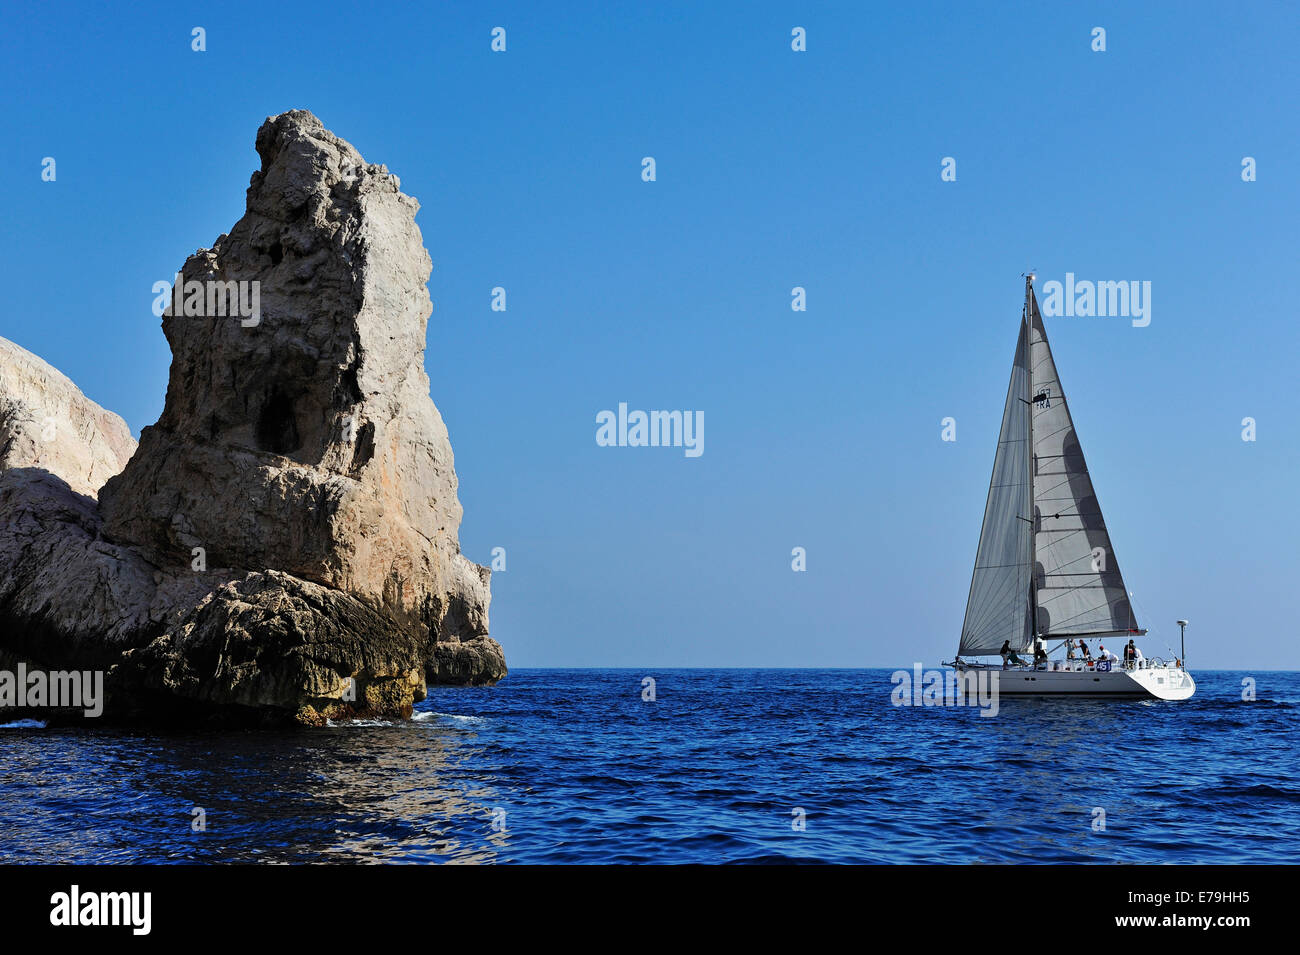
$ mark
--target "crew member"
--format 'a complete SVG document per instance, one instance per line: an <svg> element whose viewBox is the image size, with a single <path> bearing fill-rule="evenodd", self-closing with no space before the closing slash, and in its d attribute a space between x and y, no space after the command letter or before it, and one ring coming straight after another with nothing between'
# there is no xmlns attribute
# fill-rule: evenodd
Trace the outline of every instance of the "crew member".
<svg viewBox="0 0 1300 955"><path fill-rule="evenodd" d="M1008 638L1004 643L1000 651L1003 661L1003 669L1007 668L1009 662L1014 665L1019 666L1023 665L1023 661L1018 656L1010 647L1010 643Z"/></svg>

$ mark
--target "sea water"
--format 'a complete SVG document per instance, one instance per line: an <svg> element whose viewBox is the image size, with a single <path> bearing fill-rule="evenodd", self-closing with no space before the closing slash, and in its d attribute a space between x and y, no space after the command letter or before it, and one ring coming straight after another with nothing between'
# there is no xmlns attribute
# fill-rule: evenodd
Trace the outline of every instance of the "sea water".
<svg viewBox="0 0 1300 955"><path fill-rule="evenodd" d="M894 706L890 670L554 670L524 669L492 688L434 689L409 723L373 721L290 731L184 731L46 728L30 721L0 728L0 859L9 862L318 862L341 861L584 863L606 862L1057 863L1169 862L1254 863L1300 861L1300 673L1194 671L1198 693L1187 702L1004 699L992 720L973 707Z"/></svg>

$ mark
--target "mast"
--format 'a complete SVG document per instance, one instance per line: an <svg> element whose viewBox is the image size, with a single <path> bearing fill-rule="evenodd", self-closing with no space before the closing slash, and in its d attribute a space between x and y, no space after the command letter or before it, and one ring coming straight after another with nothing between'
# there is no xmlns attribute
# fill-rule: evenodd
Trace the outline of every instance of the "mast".
<svg viewBox="0 0 1300 955"><path fill-rule="evenodd" d="M1027 480L1029 496L1029 511L1030 533L1028 537L1027 556L1029 616L1029 631L1032 645L1037 632L1037 600L1034 568L1035 558L1035 525L1034 465L1035 456L1033 420L1036 403L1036 394L1033 381L1032 336L1029 332L1032 327L1032 317L1031 313L1033 272L1026 275L1026 293L1024 309L1024 320L1026 324L1026 366L1029 401L1027 412Z"/></svg>

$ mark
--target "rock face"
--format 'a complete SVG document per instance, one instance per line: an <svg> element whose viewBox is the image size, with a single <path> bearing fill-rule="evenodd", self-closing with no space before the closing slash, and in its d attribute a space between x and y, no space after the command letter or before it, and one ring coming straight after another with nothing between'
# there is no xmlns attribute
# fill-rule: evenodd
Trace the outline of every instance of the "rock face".
<svg viewBox="0 0 1300 955"><path fill-rule="evenodd" d="M61 475L75 492L95 496L106 480L121 471L137 446L124 420L87 399L69 379L32 353L0 337L0 470L37 466Z"/></svg>
<svg viewBox="0 0 1300 955"><path fill-rule="evenodd" d="M256 137L263 166L251 177L246 215L212 246L189 257L182 270L183 290L164 315L163 330L174 353L164 411L123 469L100 489L98 505L75 495L74 474L24 457L17 467L0 476L0 589L0 650L54 666L85 665L92 656L107 665L114 711L138 715L161 712L297 718L304 723L350 713L406 714L429 682L492 683L505 674L504 656L488 632L489 573L460 554L457 537L461 511L450 443L423 368L430 266L414 216L418 207L384 166L371 165L305 110L268 118ZM251 311L215 307L212 289L243 293Z"/></svg>

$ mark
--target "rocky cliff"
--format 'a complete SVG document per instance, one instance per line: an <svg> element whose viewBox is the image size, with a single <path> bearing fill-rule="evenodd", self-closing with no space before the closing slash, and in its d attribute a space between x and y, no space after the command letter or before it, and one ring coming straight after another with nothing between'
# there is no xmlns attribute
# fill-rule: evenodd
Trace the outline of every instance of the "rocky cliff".
<svg viewBox="0 0 1300 955"><path fill-rule="evenodd" d="M137 445L123 419L88 400L69 379L35 355L0 337L0 471L23 467L44 468L63 477L75 492L95 496L107 479L121 471Z"/></svg>
<svg viewBox="0 0 1300 955"><path fill-rule="evenodd" d="M461 511L450 443L424 371L430 261L413 218L418 207L384 166L370 164L305 110L268 118L256 137L262 167L252 175L245 214L228 233L187 260L162 326L173 355L164 410L123 469L100 489L98 503L84 497L99 471L63 467L86 451L18 457L0 480L0 652L52 667L106 667L113 712L141 716L158 712L313 721L359 713L406 714L429 682L492 683L506 673L501 647L488 636L489 572L461 555L457 540ZM83 440L83 430L65 437L70 446Z"/></svg>

